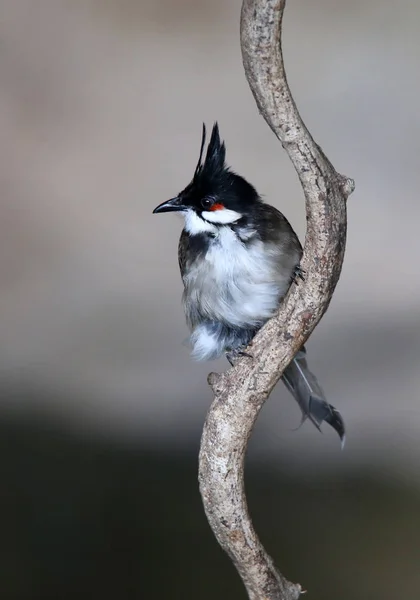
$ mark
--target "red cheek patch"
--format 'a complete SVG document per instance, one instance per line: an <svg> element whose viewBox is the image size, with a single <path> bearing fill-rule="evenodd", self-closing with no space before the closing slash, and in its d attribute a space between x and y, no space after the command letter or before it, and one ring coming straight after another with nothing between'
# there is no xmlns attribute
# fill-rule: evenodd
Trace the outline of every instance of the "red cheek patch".
<svg viewBox="0 0 420 600"><path fill-rule="evenodd" d="M223 204L217 203L214 203L210 209L210 211L214 211L221 210L225 208Z"/></svg>

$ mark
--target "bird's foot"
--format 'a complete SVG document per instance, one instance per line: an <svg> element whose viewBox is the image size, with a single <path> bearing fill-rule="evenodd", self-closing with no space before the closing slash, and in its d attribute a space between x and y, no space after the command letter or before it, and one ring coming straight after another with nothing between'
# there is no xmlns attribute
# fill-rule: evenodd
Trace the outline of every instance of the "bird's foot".
<svg viewBox="0 0 420 600"><path fill-rule="evenodd" d="M305 280L305 276L306 272L298 265L299 266L296 266L292 274L291 278L291 282L296 284L297 286L299 283L299 279L303 281Z"/></svg>
<svg viewBox="0 0 420 600"><path fill-rule="evenodd" d="M242 357L246 357L252 359L253 359L253 356L244 350L248 347L244 345L245 346L240 346L234 349L230 350L226 352L226 357L232 367L235 365L236 361L240 359Z"/></svg>

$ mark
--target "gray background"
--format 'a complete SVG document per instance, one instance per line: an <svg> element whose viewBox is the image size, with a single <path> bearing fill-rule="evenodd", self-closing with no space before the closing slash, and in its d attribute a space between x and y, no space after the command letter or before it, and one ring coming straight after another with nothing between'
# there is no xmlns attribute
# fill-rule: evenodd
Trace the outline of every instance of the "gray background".
<svg viewBox="0 0 420 600"><path fill-rule="evenodd" d="M0 419L5 438L5 488L10 492L2 512L16 546L5 566L5 598L48 598L52 572L58 577L50 598L73 597L59 573L77 559L65 556L72 543L53 525L57 541L46 550L44 575L37 561L47 525L45 497L61 512L54 476L64 476L70 531L79 531L84 547L88 537L69 500L69 490L88 494L81 472L84 454L75 460L71 449L104 443L109 461L124 448L122 466L132 451L140 462L126 478L140 487L123 492L112 518L129 512L124 502L150 501L145 512L157 505L143 490L143 472L162 473L162 512L177 504L165 483L170 480L181 490L177 463L148 464L151 456L179 457L180 465L189 464L183 505L194 499L200 527L191 527L200 545L203 535L222 566L211 572L221 590L209 590L209 573L186 593L190 557L179 565L180 581L165 577L171 591L147 590L147 597L223 597L228 592L217 569L226 569L232 580L229 597L242 597L240 585L208 534L195 488L195 460L201 427L211 396L206 384L207 371L226 368L223 361L209 365L192 363L183 341L187 334L180 304L181 286L177 263L177 242L182 223L174 215L152 216L152 209L188 184L198 157L202 121L218 121L227 145L227 161L254 184L266 200L285 212L303 240L305 219L302 193L290 162L257 111L243 73L239 44L240 1L148 0L0 0L0 131L1 135L0 310ZM281 386L273 393L260 418L250 448L250 478L265 473L254 490L256 513L268 514L269 498L259 491L282 473L270 494L279 493L285 477L299 499L315 490L321 508L343 479L344 489L369 472L360 488L362 513L372 500L374 514L389 503L376 532L391 527L393 533L362 559L359 551L373 536L369 511L354 548L367 588L353 590L348 598L401 598L402 579L411 591L416 584L419 530L414 528L420 459L420 420L418 378L420 352L419 199L420 118L418 110L420 46L419 6L414 0L391 1L289 0L285 16L284 51L289 81L304 120L338 170L356 179L356 191L349 200L348 246L342 276L331 306L308 345L309 359L331 402L342 410L348 429L348 444L343 454L333 431L320 436L308 423L295 433L300 417L296 404ZM78 583L77 593L95 594L112 569L91 566L104 547L100 542L88 561L82 561L93 590ZM316 531L303 531L312 541L297 546L288 572L300 580L308 562L308 544L317 543ZM346 574L356 568L347 556L337 563L331 592L350 593ZM327 599L331 570L322 571L316 561L309 579ZM69 451L69 466L48 477L57 444ZM16 507L21 502L37 515L41 530L27 529ZM99 465L93 460L86 482L107 481L108 459ZM266 528L280 530L285 517L280 497ZM137 554L146 531L142 525L129 550L138 576ZM107 484L122 489L111 477L91 506L105 506L109 499ZM392 574L397 533L402 533L397 552L402 558L401 577ZM146 574L160 573L160 561L147 553ZM397 486L391 502L385 488L371 492L372 476L384 486ZM414 510L394 509L404 490ZM35 463L46 476L44 483L29 477ZM363 516L342 515L352 532ZM314 514L308 527L318 522L314 500L302 509ZM128 598L146 597L135 586L122 594ZM175 521L184 532L184 518L174 514L164 532ZM118 548L110 542L110 564L115 565ZM37 447L52 435L47 451L37 455ZM149 539L162 536L157 518ZM338 528L342 506L334 502L328 513L336 510ZM271 550L278 561L291 550ZM39 584L29 583L28 572L39 574ZM213 563L205 556L195 572ZM115 594L109 581L100 594ZM398 519L406 515L406 538ZM331 539L332 554L343 540ZM286 517L299 524L298 514ZM64 473L74 473L70 484Z"/></svg>

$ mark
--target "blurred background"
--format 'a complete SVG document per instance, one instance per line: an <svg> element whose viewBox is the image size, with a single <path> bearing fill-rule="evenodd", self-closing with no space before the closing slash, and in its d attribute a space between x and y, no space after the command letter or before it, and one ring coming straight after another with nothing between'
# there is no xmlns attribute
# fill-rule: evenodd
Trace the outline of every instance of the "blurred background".
<svg viewBox="0 0 420 600"><path fill-rule="evenodd" d="M258 113L244 77L239 46L240 0L37 0L0 0L0 206L0 329L2 337L0 352L0 598L6 600L245 598L244 590L232 566L213 538L203 514L196 477L200 432L211 398L205 375L227 364L193 364L183 343L187 333L180 303L181 287L177 262L177 242L182 223L173 215L151 216L153 207L180 191L191 178L198 157L202 121L219 121L230 164L287 215L303 240L305 221L303 196L290 161ZM419 199L420 119L419 115L420 9L417 0L354 0L289 0L284 21L284 49L288 78L304 120L338 170L356 179L356 191L349 200L348 246L343 273L330 309L308 343L309 359L331 402L342 411L348 428L347 447L341 453L337 436L328 428L321 436L309 423L293 432L300 420L299 407L280 384L264 408L251 441L247 469L247 491L257 531L285 574L309 590L311 599L395 600L420 594L420 412L418 386L420 350Z"/></svg>

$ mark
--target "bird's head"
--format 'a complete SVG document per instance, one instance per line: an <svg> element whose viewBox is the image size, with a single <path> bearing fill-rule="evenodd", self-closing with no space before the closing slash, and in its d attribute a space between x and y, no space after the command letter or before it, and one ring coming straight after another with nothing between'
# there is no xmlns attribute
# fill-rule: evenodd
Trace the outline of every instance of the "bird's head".
<svg viewBox="0 0 420 600"><path fill-rule="evenodd" d="M174 198L161 204L154 209L154 213L175 211L183 213L186 221L186 229L192 235L200 233L214 231L215 227L232 224L237 222L248 214L260 199L254 187L243 178L230 170L225 163L226 148L224 143L220 141L218 126L216 122L213 127L204 162L202 162L204 148L206 137L206 129L203 123L203 128L200 154L193 178L187 187Z"/></svg>

